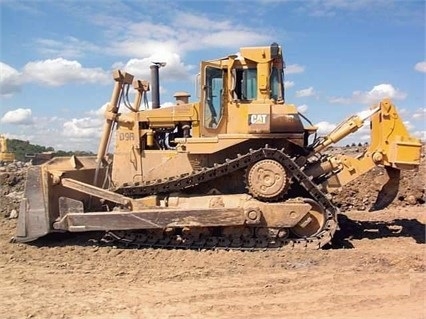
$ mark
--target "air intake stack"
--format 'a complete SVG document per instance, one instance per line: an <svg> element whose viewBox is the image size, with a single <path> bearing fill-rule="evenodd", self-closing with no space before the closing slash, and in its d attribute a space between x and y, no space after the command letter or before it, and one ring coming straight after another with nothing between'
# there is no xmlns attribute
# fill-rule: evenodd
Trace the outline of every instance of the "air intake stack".
<svg viewBox="0 0 426 319"><path fill-rule="evenodd" d="M164 62L152 62L154 63L150 66L151 72L151 82L152 102L152 109L158 109L160 106L160 94L159 73L159 67L163 67L167 64Z"/></svg>

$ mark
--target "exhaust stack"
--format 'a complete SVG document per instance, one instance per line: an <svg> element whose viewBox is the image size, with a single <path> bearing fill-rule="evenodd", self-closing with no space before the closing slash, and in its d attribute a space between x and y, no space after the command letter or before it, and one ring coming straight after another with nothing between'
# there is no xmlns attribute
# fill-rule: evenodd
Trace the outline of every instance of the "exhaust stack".
<svg viewBox="0 0 426 319"><path fill-rule="evenodd" d="M160 89L159 78L159 67L163 67L167 64L164 62L152 62L154 63L150 66L151 72L151 79L152 105L152 109L158 109L160 106L160 94L159 87Z"/></svg>

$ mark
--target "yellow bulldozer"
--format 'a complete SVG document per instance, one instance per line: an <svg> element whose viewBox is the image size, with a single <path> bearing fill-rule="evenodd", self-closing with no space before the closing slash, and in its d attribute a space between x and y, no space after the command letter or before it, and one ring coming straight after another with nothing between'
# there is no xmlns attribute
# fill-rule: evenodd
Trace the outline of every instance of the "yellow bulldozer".
<svg viewBox="0 0 426 319"><path fill-rule="evenodd" d="M11 152L9 152L7 144L7 140L5 136L1 135L0 136L0 162L13 162L15 159L15 154Z"/></svg>
<svg viewBox="0 0 426 319"><path fill-rule="evenodd" d="M159 89L159 62L151 65L151 81L135 80L131 74L118 70L113 73L115 83L111 99L105 112L105 121L96 157L53 158L43 165L28 169L24 198L21 205L15 240L21 242L31 241L52 232L72 232L105 231L104 240L145 247L259 249L288 247L319 248L330 242L337 228L338 210L334 204L331 194L377 165L384 166L390 178L380 192L374 208L379 209L390 203L397 193L400 169L415 169L420 163L421 142L409 135L391 100L385 99L363 114L350 117L324 138L317 136L317 128L291 104L286 103L284 93L284 64L282 48L274 42L271 46L241 48L239 53L215 60L201 62L197 83L199 101L190 103L188 94L179 92L174 106L160 108ZM367 150L357 158L340 155L327 155L325 149L360 128L366 120L370 120L371 142ZM135 94L134 100L129 100L129 89L133 86ZM107 154L112 139L115 145L111 156ZM151 106L147 101L148 90L152 96Z"/></svg>

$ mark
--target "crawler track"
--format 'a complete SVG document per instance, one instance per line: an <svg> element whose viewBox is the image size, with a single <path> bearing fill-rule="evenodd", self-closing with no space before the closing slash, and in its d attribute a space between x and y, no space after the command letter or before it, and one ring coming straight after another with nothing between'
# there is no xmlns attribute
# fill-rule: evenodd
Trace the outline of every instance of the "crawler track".
<svg viewBox="0 0 426 319"><path fill-rule="evenodd" d="M256 229L251 226L244 236L223 235L223 228L216 228L210 231L208 235L192 236L182 236L179 229L170 231L144 232L107 232L104 241L118 241L128 246L162 248L203 249L226 249L249 250L280 249L284 247L291 248L307 248L318 249L330 242L337 227L336 217L339 211L321 190L285 152L285 151L266 146L256 150L250 150L247 154L239 155L233 159L227 159L224 163L216 164L212 167L204 169L187 174L170 178L163 180L147 182L142 184L124 185L115 191L127 196L138 197L153 194L167 193L193 187L201 183L225 176L240 169L245 169L254 163L264 159L271 159L277 161L283 165L293 178L293 182L302 186L314 201L318 203L324 211L325 226L313 236L302 238L293 235L289 228L289 236L285 238L262 236L256 235Z"/></svg>

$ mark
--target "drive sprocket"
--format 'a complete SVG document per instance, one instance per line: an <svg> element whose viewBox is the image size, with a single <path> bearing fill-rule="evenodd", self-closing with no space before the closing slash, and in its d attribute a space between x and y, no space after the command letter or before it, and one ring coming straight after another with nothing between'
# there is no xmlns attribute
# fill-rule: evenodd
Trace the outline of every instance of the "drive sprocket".
<svg viewBox="0 0 426 319"><path fill-rule="evenodd" d="M246 175L246 183L249 193L256 199L264 201L273 201L281 199L288 189L290 182L284 166L278 161L271 159L263 159L248 167Z"/></svg>

